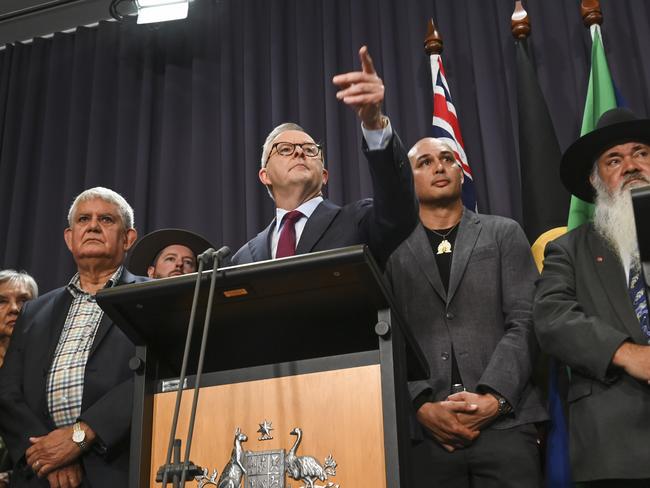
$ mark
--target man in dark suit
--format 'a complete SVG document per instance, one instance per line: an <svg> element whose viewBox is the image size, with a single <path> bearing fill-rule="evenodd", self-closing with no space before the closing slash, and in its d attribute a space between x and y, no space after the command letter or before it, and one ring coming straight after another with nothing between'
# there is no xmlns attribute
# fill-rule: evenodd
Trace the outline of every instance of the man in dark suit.
<svg viewBox="0 0 650 488"><path fill-rule="evenodd" d="M650 120L639 120L628 110L614 109L603 114L594 131L580 138L565 152L561 164L561 179L570 192L586 201L595 201L594 221L577 228L547 245L543 272L537 286L534 314L536 330L542 349L571 367L568 395L571 463L574 479L590 486L606 487L650 486L650 333L648 327L647 295L640 263L630 191L632 187L650 184Z"/></svg>
<svg viewBox="0 0 650 488"><path fill-rule="evenodd" d="M370 163L374 200L367 199L341 207L322 197L322 188L328 179L321 148L299 125L288 123L276 127L268 136L263 147L259 177L276 203L276 217L269 226L243 246L231 259L234 265L366 243L382 267L390 254L410 232L417 223L417 207L412 188L412 178L405 152L398 137L393 131L387 118L380 113L385 91L381 80L377 75L365 45L359 52L362 70L335 76L333 81L340 89L336 97L353 108L361 119L364 136L363 150Z"/></svg>
<svg viewBox="0 0 650 488"><path fill-rule="evenodd" d="M429 138L418 141L409 153L413 173L421 223L389 259L386 272L399 312L413 333L428 361L431 379L408 384L420 426L412 458L417 487L540 487L541 471L535 424L548 418L530 378L537 347L532 325L532 298L537 272L525 234L516 222L502 217L476 214L463 207L461 199L462 171L449 145L441 140Z"/></svg>
<svg viewBox="0 0 650 488"><path fill-rule="evenodd" d="M132 374L128 366L129 359L134 356L135 348L97 305L94 294L102 288L145 280L129 273L122 265L126 253L136 240L132 209L123 197L111 190L99 187L83 191L74 201L68 215L69 226L64 233L65 241L76 263L77 272L67 286L52 291L26 304L21 313L0 376L0 433L6 442L15 465L11 487L126 487L128 474L128 446L132 401Z"/></svg>

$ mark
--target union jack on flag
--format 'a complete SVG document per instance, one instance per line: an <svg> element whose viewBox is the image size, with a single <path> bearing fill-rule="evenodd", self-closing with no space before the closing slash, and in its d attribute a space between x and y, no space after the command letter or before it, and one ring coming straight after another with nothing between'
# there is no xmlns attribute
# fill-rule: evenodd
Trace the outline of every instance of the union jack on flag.
<svg viewBox="0 0 650 488"><path fill-rule="evenodd" d="M441 56L433 53L430 57L433 91L433 103L432 136L445 141L454 151L456 160L460 162L464 175L464 182L462 188L462 198L464 206L472 210L477 210L476 195L471 168L468 163L456 112L444 71Z"/></svg>

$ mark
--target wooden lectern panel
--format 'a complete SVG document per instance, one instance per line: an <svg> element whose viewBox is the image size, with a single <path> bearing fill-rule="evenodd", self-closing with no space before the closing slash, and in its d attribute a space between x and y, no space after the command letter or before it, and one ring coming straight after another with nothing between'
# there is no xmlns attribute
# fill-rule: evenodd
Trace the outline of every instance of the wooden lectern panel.
<svg viewBox="0 0 650 488"><path fill-rule="evenodd" d="M314 486L330 486L329 482L344 488L358 488L364 486L386 488L380 369L379 365L366 366L201 388L190 459L196 464L210 470L217 469L219 477L231 456L236 427L249 437L242 445L245 451L264 451L282 449L288 452L296 440L296 436L289 433L296 427L302 428L302 440L296 452L297 456L314 456L322 465L330 453L337 464L336 475L323 482L319 481ZM155 487L155 473L164 462L175 399L175 392L155 394L153 418L151 487ZM192 396L192 390L184 391L177 437L183 440L182 455L184 450ZM272 440L259 441L258 429L265 420L273 423ZM286 477L285 488L299 488L305 484ZM194 481L187 486L197 486Z"/></svg>

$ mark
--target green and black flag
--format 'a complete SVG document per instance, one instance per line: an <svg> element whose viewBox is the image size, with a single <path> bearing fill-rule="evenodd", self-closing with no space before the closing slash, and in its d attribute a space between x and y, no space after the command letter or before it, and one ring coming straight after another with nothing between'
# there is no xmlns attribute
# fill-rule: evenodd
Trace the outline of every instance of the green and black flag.
<svg viewBox="0 0 650 488"><path fill-rule="evenodd" d="M569 208L570 196L561 183L559 175L559 167L561 153L550 115L533 67L528 55L525 39L516 41L517 83L517 92L519 123L519 142L523 213L523 226L531 245L542 234L553 228L565 226Z"/></svg>

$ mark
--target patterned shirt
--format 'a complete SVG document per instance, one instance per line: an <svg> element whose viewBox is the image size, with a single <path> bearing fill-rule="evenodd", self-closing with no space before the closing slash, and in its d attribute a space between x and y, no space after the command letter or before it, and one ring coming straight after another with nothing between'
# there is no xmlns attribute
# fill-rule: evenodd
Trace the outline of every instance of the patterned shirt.
<svg viewBox="0 0 650 488"><path fill-rule="evenodd" d="M85 368L96 333L103 315L103 311L96 302L95 296L83 291L80 286L80 278L78 272L71 280L67 287L73 298L54 355L47 379L47 399L49 411L57 427L62 427L74 424L80 416L83 392ZM122 274L123 267L119 267L106 284L105 288L115 286Z"/></svg>

